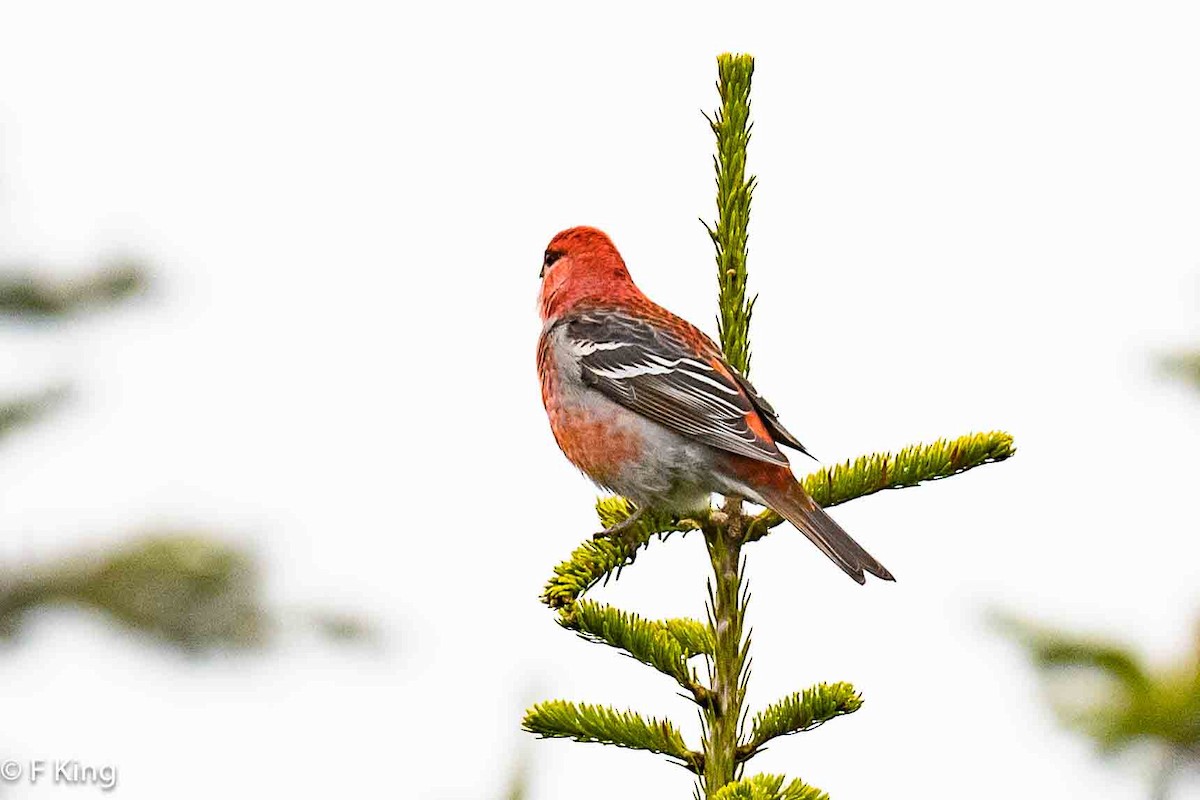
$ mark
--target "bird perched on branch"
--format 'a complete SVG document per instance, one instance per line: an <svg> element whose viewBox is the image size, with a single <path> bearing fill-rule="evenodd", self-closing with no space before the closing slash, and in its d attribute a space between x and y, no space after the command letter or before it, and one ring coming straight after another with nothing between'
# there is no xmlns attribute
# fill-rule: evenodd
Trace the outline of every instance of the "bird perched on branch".
<svg viewBox="0 0 1200 800"><path fill-rule="evenodd" d="M775 510L805 534L822 552L859 583L865 583L864 571L885 580L895 580L889 571L857 543L810 498L792 473L780 444L806 453L800 442L782 426L774 410L725 359L716 344L694 326L651 301L635 286L620 254L607 235L593 227L575 227L557 234L545 249L538 309L544 324L538 345L537 360L543 400L555 438L567 458L597 484L628 498L637 506L634 514L602 535L620 535L649 507L683 513L707 508L711 493L740 496Z"/></svg>

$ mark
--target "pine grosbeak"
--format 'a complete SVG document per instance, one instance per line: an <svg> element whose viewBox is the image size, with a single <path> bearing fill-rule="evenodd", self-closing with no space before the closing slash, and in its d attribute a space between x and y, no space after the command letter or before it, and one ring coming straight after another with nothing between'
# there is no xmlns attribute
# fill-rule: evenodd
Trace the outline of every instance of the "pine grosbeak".
<svg viewBox="0 0 1200 800"><path fill-rule="evenodd" d="M649 300L634 284L622 258L608 236L595 228L577 227L556 234L545 251L539 305L544 326L538 342L537 362L543 400L555 439L569 460L600 486L631 499L637 508L627 521L603 533L614 536L629 526L648 507L685 513L708 507L712 493L739 496L775 510L805 534L823 553L860 584L865 583L864 570L884 580L895 580L888 570L860 546L811 499L793 475L779 443L806 453L800 442L782 426L774 410L726 360L715 343L695 327Z"/></svg>

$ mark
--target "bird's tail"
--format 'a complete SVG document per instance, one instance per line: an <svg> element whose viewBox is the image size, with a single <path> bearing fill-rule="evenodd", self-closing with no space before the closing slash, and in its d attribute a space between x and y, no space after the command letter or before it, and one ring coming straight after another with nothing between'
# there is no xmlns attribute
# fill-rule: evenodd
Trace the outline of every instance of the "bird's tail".
<svg viewBox="0 0 1200 800"><path fill-rule="evenodd" d="M827 556L859 584L865 584L864 570L881 579L889 581L895 580L890 572L846 533L805 491L799 483L792 478L763 493L763 498L769 506L795 526Z"/></svg>

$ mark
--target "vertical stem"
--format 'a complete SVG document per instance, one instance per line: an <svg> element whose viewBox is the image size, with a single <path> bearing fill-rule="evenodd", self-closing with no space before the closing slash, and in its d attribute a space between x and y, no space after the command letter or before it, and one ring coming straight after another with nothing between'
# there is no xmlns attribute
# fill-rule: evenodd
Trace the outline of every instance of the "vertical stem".
<svg viewBox="0 0 1200 800"><path fill-rule="evenodd" d="M709 121L717 140L716 171L718 217L715 226L708 229L716 250L719 292L719 333L723 353L733 367L746 375L750 362L749 325L754 300L746 298L748 221L755 178L746 178L746 157L750 134L750 88L754 65L752 56L725 54L718 57L718 90L722 105ZM743 635L745 596L742 589L742 548L746 525L740 498L728 496L722 512L713 514L703 530L713 570L710 617L716 649L711 664L711 702L704 712L704 762L703 789L709 799L724 786L740 778L741 767L737 753L745 697L748 644Z"/></svg>
<svg viewBox="0 0 1200 800"><path fill-rule="evenodd" d="M745 523L740 498L730 497L726 501L722 514L716 515L704 532L713 571L711 590L711 620L715 641L715 650L711 673L712 702L705 715L705 762L704 785L707 797L711 797L723 786L739 778L740 766L737 756L745 691L747 644L743 639L744 597L742 590L741 555Z"/></svg>
<svg viewBox="0 0 1200 800"><path fill-rule="evenodd" d="M708 229L716 250L720 302L718 321L720 344L729 363L744 375L748 373L750 362L749 328L754 301L746 298L749 214L756 178L746 176L747 151L751 133L750 112L750 93L754 62L752 56L724 54L718 57L718 89L722 105L709 121L718 143L715 160L718 218L715 226Z"/></svg>

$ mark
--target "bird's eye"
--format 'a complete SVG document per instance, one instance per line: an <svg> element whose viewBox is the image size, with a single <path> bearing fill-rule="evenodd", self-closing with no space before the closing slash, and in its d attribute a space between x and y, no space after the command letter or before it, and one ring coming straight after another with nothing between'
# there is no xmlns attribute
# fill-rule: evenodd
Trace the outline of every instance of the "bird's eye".
<svg viewBox="0 0 1200 800"><path fill-rule="evenodd" d="M546 270L548 269L562 257L563 253L559 251L551 250L547 250L544 255L544 259L541 272L539 277L544 277Z"/></svg>

